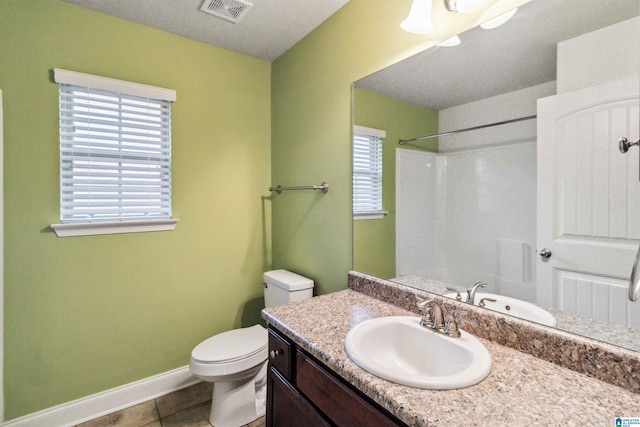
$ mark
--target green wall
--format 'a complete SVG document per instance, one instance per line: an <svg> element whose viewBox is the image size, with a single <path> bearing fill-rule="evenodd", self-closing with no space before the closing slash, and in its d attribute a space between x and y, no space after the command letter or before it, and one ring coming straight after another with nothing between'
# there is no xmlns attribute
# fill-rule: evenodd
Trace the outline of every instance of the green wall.
<svg viewBox="0 0 640 427"><path fill-rule="evenodd" d="M0 0L0 85L4 98L4 269L4 362L5 419L10 419L186 365L193 346L214 333L257 322L262 304L261 275L272 267L289 269L316 279L318 294L344 288L352 260L351 181L351 82L474 25L491 3L472 15L447 14L439 2L434 3L435 32L421 37L405 33L397 27L409 10L411 0L353 0L272 64L53 0ZM57 239L48 226L59 221L58 123L57 88L50 71L55 67L176 89L177 101L173 107L173 213L180 221L175 231ZM291 192L270 196L268 185L317 185L326 179L332 187L329 193ZM514 4L525 0L502 0Z"/></svg>
<svg viewBox="0 0 640 427"><path fill-rule="evenodd" d="M332 189L325 195L308 192L285 193L273 199L273 267L290 269L316 280L316 293L322 294L346 288L347 271L352 268L351 153L352 110L351 87L352 82L461 32L526 0L489 1L473 14L455 14L445 11L443 2L433 2L434 31L426 35L412 35L401 30L399 24L407 16L412 0L352 0L272 64L272 177L274 184L291 185L309 185L327 181ZM497 9L488 11L495 4Z"/></svg>
<svg viewBox="0 0 640 427"><path fill-rule="evenodd" d="M390 212L384 218L380 219L356 220L353 224L353 270L384 278L395 278L395 224L396 220L395 187L396 148L400 147L398 143L399 139L408 139L438 132L438 111L422 106L409 103L365 89L357 88L353 90L353 115L355 124L387 131L383 144L383 210ZM410 146L405 144L404 148L416 148L436 152L438 148L436 139L423 142L415 142Z"/></svg>
<svg viewBox="0 0 640 427"><path fill-rule="evenodd" d="M0 82L4 97L5 320L4 367L5 419L9 419L187 365L192 348L204 338L227 329L258 322L262 303L262 273L271 266L270 205L268 188L271 182L270 117L270 63L214 47L53 0L1 0L0 7ZM173 105L173 213L180 221L175 231L79 237L57 238L48 225L59 222L58 86L52 82L51 70L56 67L175 89L178 101Z"/></svg>

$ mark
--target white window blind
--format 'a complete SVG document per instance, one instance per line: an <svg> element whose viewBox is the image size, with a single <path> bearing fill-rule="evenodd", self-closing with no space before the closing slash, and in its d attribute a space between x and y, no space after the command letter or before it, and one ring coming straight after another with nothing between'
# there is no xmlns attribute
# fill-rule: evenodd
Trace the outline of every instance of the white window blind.
<svg viewBox="0 0 640 427"><path fill-rule="evenodd" d="M385 135L384 131L358 126L354 126L353 143L353 208L354 214L369 213L376 213L382 211L382 139Z"/></svg>
<svg viewBox="0 0 640 427"><path fill-rule="evenodd" d="M171 101L175 99L175 92L171 90L55 69L55 76L59 86L60 114L60 173L61 223L121 222L171 218Z"/></svg>

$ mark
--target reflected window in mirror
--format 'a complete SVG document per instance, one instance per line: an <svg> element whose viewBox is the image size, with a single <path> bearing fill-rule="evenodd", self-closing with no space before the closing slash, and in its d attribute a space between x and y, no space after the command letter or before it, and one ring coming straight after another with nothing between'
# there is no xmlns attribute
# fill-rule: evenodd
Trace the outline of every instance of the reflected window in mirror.
<svg viewBox="0 0 640 427"><path fill-rule="evenodd" d="M353 134L353 211L354 219L380 219L387 213L382 208L382 174L383 168L382 141L387 133L383 130L354 125Z"/></svg>

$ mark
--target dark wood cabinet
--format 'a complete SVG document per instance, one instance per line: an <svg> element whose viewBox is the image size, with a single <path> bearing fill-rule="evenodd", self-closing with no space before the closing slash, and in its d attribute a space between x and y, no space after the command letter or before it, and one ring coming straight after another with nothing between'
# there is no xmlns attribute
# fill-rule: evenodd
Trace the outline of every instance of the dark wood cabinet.
<svg viewBox="0 0 640 427"><path fill-rule="evenodd" d="M269 327L269 361L267 396L267 412L266 423L267 427L309 426L374 426L378 427L405 426L402 422L347 383L328 368L301 349L274 328Z"/></svg>
<svg viewBox="0 0 640 427"><path fill-rule="evenodd" d="M266 424L268 426L295 426L316 427L331 426L300 394L273 366L270 366L268 374L268 381L267 390L268 398Z"/></svg>
<svg viewBox="0 0 640 427"><path fill-rule="evenodd" d="M272 367L278 370L287 381L291 381L292 377L292 363L291 350L292 346L288 340L275 332L275 330L270 328L268 336L269 358L269 362Z"/></svg>

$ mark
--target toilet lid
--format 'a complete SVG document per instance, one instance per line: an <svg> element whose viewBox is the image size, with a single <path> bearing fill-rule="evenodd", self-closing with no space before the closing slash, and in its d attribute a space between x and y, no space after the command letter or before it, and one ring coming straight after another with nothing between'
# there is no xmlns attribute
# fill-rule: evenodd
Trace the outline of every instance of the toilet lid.
<svg viewBox="0 0 640 427"><path fill-rule="evenodd" d="M224 332L209 338L196 346L193 350L191 355L194 360L204 363L218 363L229 362L249 357L267 348L268 336L266 329L260 325L255 325L251 327L237 329Z"/></svg>

